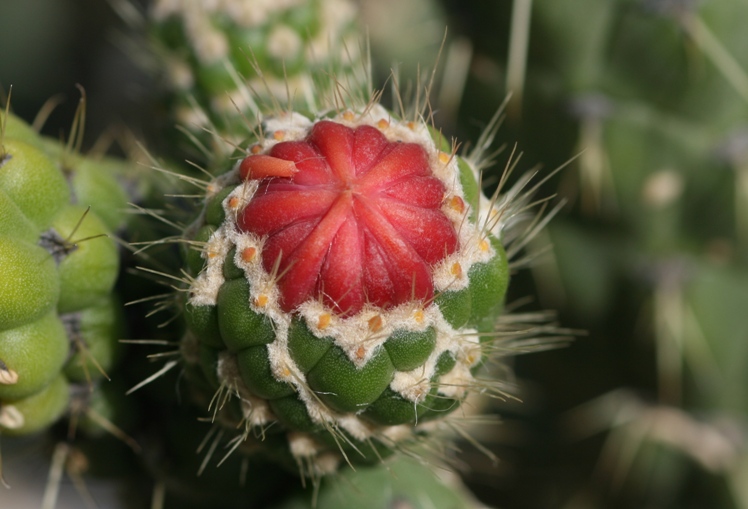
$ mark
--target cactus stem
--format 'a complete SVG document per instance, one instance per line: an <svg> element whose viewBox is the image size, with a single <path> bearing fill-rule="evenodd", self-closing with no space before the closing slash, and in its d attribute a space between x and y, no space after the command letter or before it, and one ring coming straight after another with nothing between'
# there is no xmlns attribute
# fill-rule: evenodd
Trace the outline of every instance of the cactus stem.
<svg viewBox="0 0 748 509"><path fill-rule="evenodd" d="M79 361L84 371L85 375L90 391L93 392L94 386L89 370L88 364L89 360L101 374L105 378L109 381L111 381L111 379L101 365L91 353L82 337L78 333L71 338L76 351L80 352L81 354Z"/></svg>

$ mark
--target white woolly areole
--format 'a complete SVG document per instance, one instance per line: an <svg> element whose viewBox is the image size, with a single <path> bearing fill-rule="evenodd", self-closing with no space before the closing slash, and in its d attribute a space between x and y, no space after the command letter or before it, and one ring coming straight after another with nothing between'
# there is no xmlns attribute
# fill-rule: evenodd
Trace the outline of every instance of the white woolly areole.
<svg viewBox="0 0 748 509"><path fill-rule="evenodd" d="M253 426L262 426L275 421L275 417L271 411L266 401L251 394L247 389L240 375L236 357L228 352L225 351L220 353L217 365L217 375L223 384L238 395L241 402L242 412L245 420Z"/></svg>
<svg viewBox="0 0 748 509"><path fill-rule="evenodd" d="M296 58L299 54L303 46L303 42L298 34L290 27L286 25L278 25L272 29L267 39L267 49L269 54L273 57L281 60L288 61Z"/></svg>
<svg viewBox="0 0 748 509"><path fill-rule="evenodd" d="M338 470L341 459L337 454L326 453L320 455L314 459L314 467L316 474L322 476L334 474Z"/></svg>
<svg viewBox="0 0 748 509"><path fill-rule="evenodd" d="M375 437L384 440L413 436L413 426L375 426L353 414L340 414L329 409L311 389L289 352L288 339L291 315L281 308L276 274L270 274L264 269L261 255L265 238L238 230L235 225L238 216L257 190L258 182L250 180L239 184L222 202L227 218L206 244L207 268L196 278L190 302L197 305L215 305L218 290L224 281L222 269L223 261L231 249L236 248L234 263L244 274L250 286L249 306L253 311L267 315L273 322L275 339L267 348L271 371L276 379L293 385L312 421L329 428L341 428L359 441ZM415 404L422 402L429 393L439 357L447 351L456 361L455 367L439 379L438 394L460 400L475 383L470 369L481 361L481 351L477 331L453 329L435 303L408 302L387 310L368 305L352 317L339 316L317 299L309 299L294 312L303 318L311 332L318 337L330 337L357 367L363 367L395 331L421 332L433 326L436 332L436 343L425 364L409 372L396 372L389 388ZM446 187L442 210L452 223L458 235L460 248L432 268L435 292L465 289L469 283L468 272L474 264L490 261L497 254L479 227L469 222L470 206L466 201L460 180L457 158L438 149L426 124L395 120L381 105L373 104L362 114L343 112L331 119L352 128L368 125L379 129L388 140L420 144L426 151L433 174ZM263 137L251 153L266 153L280 141L297 141L305 138L315 123L297 112L266 119L263 124ZM238 387L248 421L264 424L273 416L264 400L250 397L239 374L235 356L224 352L219 361L218 378L229 387ZM303 434L294 435L294 457L308 457L313 449L309 438ZM237 183L238 179L238 163L233 172L221 178L222 185ZM335 455L335 468L340 459Z"/></svg>
<svg viewBox="0 0 748 509"><path fill-rule="evenodd" d="M431 389L429 373L433 376L433 365L428 364L407 372L396 371L389 388L398 393L405 398L415 403L419 403L423 402Z"/></svg>
<svg viewBox="0 0 748 509"><path fill-rule="evenodd" d="M307 434L305 433L292 432L287 435L290 450L293 456L297 458L314 457L320 450L320 449L316 441Z"/></svg>
<svg viewBox="0 0 748 509"><path fill-rule="evenodd" d="M227 241L224 229L220 227L210 238L206 244L202 252L202 256L206 261L206 267L199 277L196 278L192 285L190 303L197 306L215 305L219 291L224 281L223 273L222 269L225 258L231 248L231 244Z"/></svg>
<svg viewBox="0 0 748 509"><path fill-rule="evenodd" d="M300 305L298 312L305 320L309 328L317 337L332 337L336 345L340 347L357 367L362 368L386 341L395 330L424 331L442 315L437 306L431 305L424 309L417 303L405 303L386 311L367 305L355 316L348 318L342 318L332 314L328 308L318 301L310 300ZM321 329L318 325L323 315L330 315L330 324Z"/></svg>
<svg viewBox="0 0 748 509"><path fill-rule="evenodd" d="M397 425L393 426L384 427L379 434L384 440L395 443L404 441L412 437L413 431L413 427L406 425Z"/></svg>
<svg viewBox="0 0 748 509"><path fill-rule="evenodd" d="M372 436L372 426L354 415L350 414L338 417L337 421L338 425L356 439L360 441L364 441Z"/></svg>

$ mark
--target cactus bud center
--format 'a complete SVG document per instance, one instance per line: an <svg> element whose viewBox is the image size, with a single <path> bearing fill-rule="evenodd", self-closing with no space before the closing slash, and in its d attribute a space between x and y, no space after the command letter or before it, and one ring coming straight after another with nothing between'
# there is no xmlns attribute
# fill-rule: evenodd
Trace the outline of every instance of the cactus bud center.
<svg viewBox="0 0 748 509"><path fill-rule="evenodd" d="M266 237L261 256L265 270L277 274L282 308L289 313L310 298L319 298L339 315L348 316L358 313L366 303L386 309L415 300L426 302L433 298L432 267L459 248L458 236L452 223L442 210L446 191L444 185L432 172L427 152L421 145L388 140L377 127L366 125L353 128L331 121L319 121L304 140L277 142L267 154L252 154L242 161L239 173L244 180L260 180L258 190L237 217L238 230Z"/></svg>

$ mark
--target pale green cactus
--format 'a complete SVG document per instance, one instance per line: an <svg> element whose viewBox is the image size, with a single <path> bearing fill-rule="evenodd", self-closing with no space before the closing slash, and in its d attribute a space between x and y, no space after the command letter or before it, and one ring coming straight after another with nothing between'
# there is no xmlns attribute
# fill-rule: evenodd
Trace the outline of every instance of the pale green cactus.
<svg viewBox="0 0 748 509"><path fill-rule="evenodd" d="M171 93L175 121L187 130L212 152L211 157L230 154L234 143L240 143L251 131L259 114L276 105L301 107L314 112L338 92L335 80L325 79L320 82L330 86L324 89L315 83L314 76L333 75L342 86L350 90L365 77L358 31L356 3L346 0L216 1L160 0L153 3L149 15L151 37L160 49L156 53L165 69Z"/></svg>
<svg viewBox="0 0 748 509"><path fill-rule="evenodd" d="M0 317L0 435L13 435L34 433L44 429L69 410L70 384L90 384L99 379L114 365L122 323L121 310L112 293L119 269L118 249L109 229L122 226L126 205L114 180L92 161L79 156L67 156L64 149L41 137L15 116L3 113L0 117L4 127L0 147L0 261L2 275ZM97 199L94 206L82 205L87 196L108 193L108 201ZM108 224L99 218L94 208L108 218ZM114 187L118 192L107 193Z"/></svg>

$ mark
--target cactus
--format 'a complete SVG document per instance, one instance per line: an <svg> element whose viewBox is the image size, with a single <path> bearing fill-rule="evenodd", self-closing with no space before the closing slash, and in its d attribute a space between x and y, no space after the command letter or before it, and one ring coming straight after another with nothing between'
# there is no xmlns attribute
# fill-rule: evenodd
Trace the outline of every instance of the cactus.
<svg viewBox="0 0 748 509"><path fill-rule="evenodd" d="M471 150L458 152L458 142L447 142L432 118L430 85L409 110L398 95L399 109L389 108L357 75L367 70L360 60L357 28L348 2L196 2L155 1L149 14L150 42L173 82L169 107L201 154L191 161L207 178L172 162L149 164L179 175L167 198L147 197L154 210L136 209L179 230L177 235L153 241L166 255L141 242L156 227L125 221L117 212L125 193L99 174L104 164L77 155L78 138L62 149L8 115L7 146L24 143L51 167L46 178L24 171L35 193L17 192L10 181L0 187L21 212L1 225L12 239L0 264L18 260L20 268L6 271L19 281L7 293L19 302L3 299L0 310L18 322L9 329L20 344L26 325L53 329L57 348L42 348L49 357L36 384L55 396L87 379L93 357L109 368L116 365L119 303L111 297L117 257L113 243L97 234L118 229L147 255L137 263L169 275L181 313L151 338L156 344L179 340L179 350L155 354L168 362L130 389L132 405L123 415L102 391L56 406L41 398L46 393L31 388L25 400L0 395L10 426L19 412L49 411L42 429L71 407L89 409L77 425L87 433L100 418L114 419L116 426L135 426L142 446L141 467L155 482L153 508L169 503L213 506L273 503L292 508L317 496L320 504L333 504L337 485L349 483L372 493L372 503L479 506L455 483L434 482L420 465L403 460L402 455L421 457L437 469L451 458L454 434L462 435L475 409L474 395L509 397L509 367L491 372L493 361L537 347L536 334L548 330L504 309L510 270L523 264L515 258L545 222L532 219L528 177L503 176L491 197L483 195L483 175L498 116ZM202 447L204 460L194 454L193 431L199 424L195 409L177 401L174 384L197 404L200 419L213 421ZM134 306L161 298L151 285L124 281ZM206 193L191 207L183 183L193 183ZM131 381L142 365L135 360L115 374ZM246 488L236 487L234 467L240 469L251 468ZM69 355L71 333L90 353ZM178 382L167 376L140 392L141 388L179 365ZM33 251L43 260L44 271L29 271ZM221 445L221 467L231 472L207 467ZM184 265L175 262L173 243L183 244ZM18 372L10 360L2 365L4 379ZM192 221L185 228L176 210L185 208ZM300 478L288 492L272 484ZM16 288L33 284L49 291L20 292ZM168 137L166 158L180 152ZM332 49L318 50L332 29ZM314 492L298 491L311 478ZM66 444L54 456L63 457L71 452ZM392 472L411 481L392 482ZM72 247L79 232L87 241ZM16 307L34 312L16 317ZM96 263L73 257L87 253ZM142 316L133 328L146 329ZM96 450L85 453L95 463Z"/></svg>
<svg viewBox="0 0 748 509"><path fill-rule="evenodd" d="M348 0L331 0L263 2L184 2L164 0L154 2L148 14L149 51L155 46L159 63L166 71L165 81L174 118L199 144L208 160L231 154L231 143L241 143L260 113L275 104L320 105L319 94L331 95L335 93L334 83L327 79L315 80L315 76L331 73L349 89L361 81L361 50L356 29L356 6ZM319 83L334 85L325 90Z"/></svg>
<svg viewBox="0 0 748 509"><path fill-rule="evenodd" d="M205 383L217 390L216 399L236 397L219 417L245 429L242 441L255 429L280 426L287 435L286 451L309 476L334 471L342 460L376 462L394 449L408 447L454 412L470 391L491 390L490 382L477 379L475 372L488 355L508 280L507 256L499 239L516 203L500 205L480 195L475 163L456 155L440 135L424 123L399 119L376 103L313 120L295 113L263 120L263 137L249 141L247 154L232 170L212 182L203 213L187 232L191 244L186 257L191 281L184 309L189 330L182 347L187 363L198 365Z"/></svg>
<svg viewBox="0 0 748 509"><path fill-rule="evenodd" d="M119 270L119 252L109 229L124 226L125 201L112 175L100 172L108 166L96 164L96 160L73 154L58 144L42 137L12 114L3 111L0 121L3 127L0 148L0 268L2 273L0 318L0 436L38 435L67 414L85 430L84 421L93 415L110 425L92 405L95 399L101 405L109 399L96 388L120 357L119 339L123 332L121 303L112 292ZM87 196L98 195L91 206L84 206ZM100 194L117 189L104 201ZM98 218L99 210L107 221Z"/></svg>

